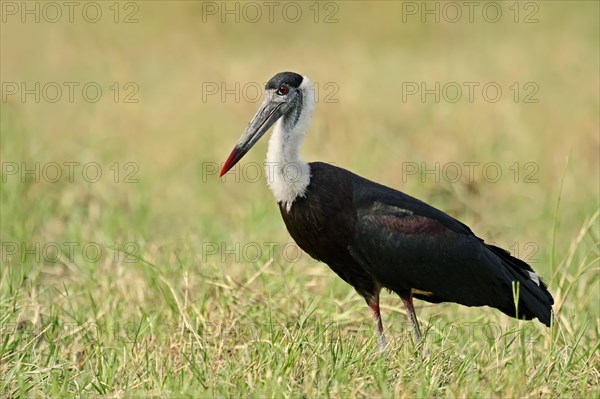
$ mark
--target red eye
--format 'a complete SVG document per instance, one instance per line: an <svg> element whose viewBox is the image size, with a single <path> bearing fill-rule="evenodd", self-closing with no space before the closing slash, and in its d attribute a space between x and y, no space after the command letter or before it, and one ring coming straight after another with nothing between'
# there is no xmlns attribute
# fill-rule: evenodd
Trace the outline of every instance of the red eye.
<svg viewBox="0 0 600 399"><path fill-rule="evenodd" d="M287 94L289 90L287 86L283 85L279 88L278 93L280 95L285 95Z"/></svg>

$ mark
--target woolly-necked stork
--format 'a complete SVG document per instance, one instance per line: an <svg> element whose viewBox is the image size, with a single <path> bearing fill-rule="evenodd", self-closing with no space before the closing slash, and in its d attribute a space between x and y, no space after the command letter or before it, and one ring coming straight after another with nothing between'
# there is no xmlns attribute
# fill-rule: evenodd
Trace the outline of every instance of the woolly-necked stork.
<svg viewBox="0 0 600 399"><path fill-rule="evenodd" d="M307 163L299 158L299 147L309 126L315 103L312 85L308 77L291 72L283 72L275 75L265 86L265 99L221 169L220 177L230 170L271 127L275 126L269 142L266 164L268 184L275 197L287 229L297 245L314 258L325 263L364 298L371 310L381 348L386 346L379 306L379 297L382 287L394 292L402 299L417 343L421 335L413 304L413 297L433 303L453 302L468 306L491 306L510 316L528 320L535 318L550 327L553 299L545 285L528 264L496 246L485 243L472 232L469 227L441 211L404 193L368 180L344 169L325 163L317 162Z"/></svg>

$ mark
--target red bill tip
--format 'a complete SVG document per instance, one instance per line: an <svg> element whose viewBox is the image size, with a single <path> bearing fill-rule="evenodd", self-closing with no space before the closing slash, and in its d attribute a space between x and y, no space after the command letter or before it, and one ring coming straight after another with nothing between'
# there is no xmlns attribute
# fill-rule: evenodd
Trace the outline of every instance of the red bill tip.
<svg viewBox="0 0 600 399"><path fill-rule="evenodd" d="M219 173L219 177L221 177L231 169L237 162L237 160L234 160L237 152L235 148L234 148L228 157Z"/></svg>

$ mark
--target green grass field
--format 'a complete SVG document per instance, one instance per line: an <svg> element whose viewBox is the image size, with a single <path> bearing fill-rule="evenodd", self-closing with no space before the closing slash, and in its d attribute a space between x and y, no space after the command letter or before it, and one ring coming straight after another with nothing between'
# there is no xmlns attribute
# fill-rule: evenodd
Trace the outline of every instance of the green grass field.
<svg viewBox="0 0 600 399"><path fill-rule="evenodd" d="M475 2L472 11L465 2L349 2L235 3L178 1L78 3L70 11L63 2L1 2L1 123L0 396L218 397L600 397L599 181L600 159L599 3L591 1ZM305 159L331 162L425 200L469 225L478 236L504 247L528 262L543 277L555 299L556 325L549 330L540 323L515 321L492 309L415 301L429 356L415 347L400 299L386 292L381 301L389 347L380 354L367 305L356 293L324 265L299 252L286 231L262 172L267 140L263 139L232 172L219 180L216 173L261 101L262 86L274 73L289 69L308 75L316 85L318 104L302 152Z"/></svg>

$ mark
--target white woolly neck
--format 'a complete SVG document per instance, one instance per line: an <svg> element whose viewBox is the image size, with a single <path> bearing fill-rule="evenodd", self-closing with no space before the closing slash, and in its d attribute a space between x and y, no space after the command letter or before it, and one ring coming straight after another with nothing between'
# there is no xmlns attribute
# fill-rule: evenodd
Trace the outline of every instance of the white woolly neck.
<svg viewBox="0 0 600 399"><path fill-rule="evenodd" d="M310 182L310 169L309 164L299 158L299 148L310 124L315 104L314 93L310 79L304 75L300 86L302 97L302 102L299 116L296 118L291 111L276 122L269 142L266 163L267 182L277 201L285 206L288 212L296 198L303 197Z"/></svg>

